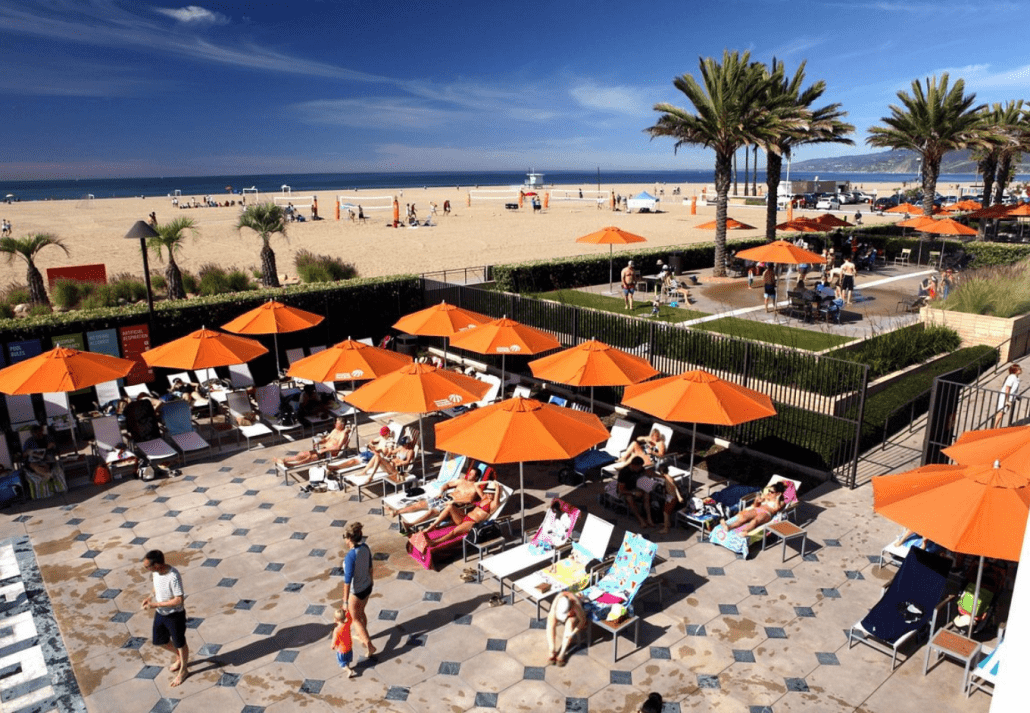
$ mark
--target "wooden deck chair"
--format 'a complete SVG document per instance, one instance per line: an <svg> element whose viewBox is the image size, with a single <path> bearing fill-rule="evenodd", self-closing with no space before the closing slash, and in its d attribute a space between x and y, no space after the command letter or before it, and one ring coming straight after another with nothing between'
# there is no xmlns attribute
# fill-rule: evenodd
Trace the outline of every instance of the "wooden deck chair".
<svg viewBox="0 0 1030 713"><path fill-rule="evenodd" d="M273 434L273 430L261 422L245 391L233 391L228 394L226 399L227 419L237 433L237 442L241 434L247 439L247 449L251 450L251 439ZM254 417L249 419L248 415Z"/></svg>
<svg viewBox="0 0 1030 713"><path fill-rule="evenodd" d="M503 596L504 580L522 571L537 567L542 563L553 561L560 548L564 547L572 535L580 514L580 510L556 498L547 509L542 523L530 541L486 558L479 561L479 580L485 573L501 582L501 595ZM555 505L560 509L561 517L555 511Z"/></svg>
<svg viewBox="0 0 1030 713"><path fill-rule="evenodd" d="M620 418L616 420L610 431L610 437L603 447L589 450L574 459L574 471L584 477L588 471L601 468L617 460L629 445L632 439L635 427L632 422Z"/></svg>
<svg viewBox="0 0 1030 713"><path fill-rule="evenodd" d="M449 536L456 526L450 525L427 533L416 533L410 536L407 544L407 548L412 557L426 569L438 569L443 555L456 549L460 551L462 542L469 533L457 536ZM499 488L500 504L487 520L496 521L503 512L507 503L511 500L512 488L497 482L495 487ZM434 545L426 546L426 536L432 537L438 540Z"/></svg>
<svg viewBox="0 0 1030 713"><path fill-rule="evenodd" d="M186 453L195 452L206 449L210 450L210 444L199 435L193 427L189 404L184 401L173 401L164 404L161 408L162 415L168 435L179 450L185 465Z"/></svg>
<svg viewBox="0 0 1030 713"><path fill-rule="evenodd" d="M293 440L292 435L286 436L302 428L300 422L296 420L291 423L282 421L283 406L280 387L276 382L258 388L255 393L255 398L262 421L270 428L280 435L284 440Z"/></svg>
<svg viewBox="0 0 1030 713"><path fill-rule="evenodd" d="M91 423L94 435L94 440L90 442L92 454L106 465L113 475L118 471L125 469L129 472L135 472L138 463L138 459L124 439L117 417L112 415L91 418Z"/></svg>

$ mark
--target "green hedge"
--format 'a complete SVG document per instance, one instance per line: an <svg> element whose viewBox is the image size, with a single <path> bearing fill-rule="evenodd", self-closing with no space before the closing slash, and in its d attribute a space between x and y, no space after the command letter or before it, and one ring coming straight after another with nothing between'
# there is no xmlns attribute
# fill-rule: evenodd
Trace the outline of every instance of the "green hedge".
<svg viewBox="0 0 1030 713"><path fill-rule="evenodd" d="M598 254L494 266L493 276L501 290L518 293L537 293L604 283L609 280L610 270L609 252L605 251ZM629 259L634 260L637 271L641 274L654 274L658 272L658 261L667 262L673 252L680 252L683 257L683 269L687 271L713 267L714 261L714 242L626 251L621 251L614 267L614 279L618 278L619 273ZM727 253L766 243L764 238L727 241Z"/></svg>
<svg viewBox="0 0 1030 713"><path fill-rule="evenodd" d="M1030 255L1030 245L1024 244L984 242L975 241L961 244L953 237L945 240L922 240L912 237L893 237L885 241L885 252L889 264L906 248L912 250L911 263L927 264L930 251L944 251L945 255L952 254L961 247L967 254L976 256L971 266L975 268L1012 264ZM876 244L875 240L869 242Z"/></svg>
<svg viewBox="0 0 1030 713"><path fill-rule="evenodd" d="M869 378L872 380L927 360L942 353L956 350L961 342L959 335L953 329L938 325L926 326L920 323L873 337L853 347L845 347L827 353L828 357L865 364L870 367Z"/></svg>

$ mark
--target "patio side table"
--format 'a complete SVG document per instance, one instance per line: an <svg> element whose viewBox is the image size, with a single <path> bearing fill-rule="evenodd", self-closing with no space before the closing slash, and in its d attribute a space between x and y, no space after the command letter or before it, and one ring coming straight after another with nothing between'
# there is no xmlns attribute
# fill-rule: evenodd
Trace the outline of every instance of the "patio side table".
<svg viewBox="0 0 1030 713"><path fill-rule="evenodd" d="M807 534L804 529L788 521L784 520L767 526L767 532L780 539L783 544L783 552L782 561L786 562L786 550L788 541L800 537L801 538L801 548L800 553L802 560L804 559L805 547L807 540ZM763 538L763 552L766 548L767 540Z"/></svg>
<svg viewBox="0 0 1030 713"><path fill-rule="evenodd" d="M634 645L639 647L640 617L635 615L628 617L617 623L605 621L596 621L592 623L613 634L613 663L617 662L617 651L619 635L620 632L630 627L634 627ZM591 643L591 622L587 622L587 646L590 647Z"/></svg>
<svg viewBox="0 0 1030 713"><path fill-rule="evenodd" d="M964 673L961 687L964 694L966 690L966 683L969 678L969 670L981 651L982 644L972 640L954 631L943 628L933 635L927 646L927 651L924 661L924 677L929 669L931 653L934 655L934 666L944 657L950 657L964 663Z"/></svg>

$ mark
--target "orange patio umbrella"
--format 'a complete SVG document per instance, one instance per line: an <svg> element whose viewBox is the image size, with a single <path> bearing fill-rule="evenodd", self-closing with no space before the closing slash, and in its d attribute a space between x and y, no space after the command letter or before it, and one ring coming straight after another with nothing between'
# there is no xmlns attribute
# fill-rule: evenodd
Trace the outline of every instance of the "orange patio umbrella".
<svg viewBox="0 0 1030 713"><path fill-rule="evenodd" d="M599 244L608 244L610 249L610 284L609 293L613 292L613 246L616 244L624 245L633 243L646 242L646 238L623 230L617 227L611 226L590 234L577 238L576 242L580 243Z"/></svg>
<svg viewBox="0 0 1030 713"><path fill-rule="evenodd" d="M527 462L571 459L608 438L609 434L596 415L534 400L518 397L468 412L451 420L436 424L436 444L439 449L465 455L474 459L493 464L518 462L520 467L520 492L523 541L525 537L525 515L523 463Z"/></svg>
<svg viewBox="0 0 1030 713"><path fill-rule="evenodd" d="M916 205L906 202L883 211L886 213L917 214L923 214L923 207L919 205Z"/></svg>
<svg viewBox="0 0 1030 713"><path fill-rule="evenodd" d="M713 425L732 426L776 415L776 411L771 400L767 395L734 383L702 370L692 370L681 374L625 387L622 404L654 416L662 420L694 423L693 429L690 467L692 471L696 438L696 424L701 423Z"/></svg>
<svg viewBox="0 0 1030 713"><path fill-rule="evenodd" d="M956 202L952 208L962 211L973 211L981 209L982 205L978 202L969 199Z"/></svg>
<svg viewBox="0 0 1030 713"><path fill-rule="evenodd" d="M731 218L726 218L726 230L751 230L755 229L754 227ZM696 229L715 230L717 226L717 221L710 221L696 226Z"/></svg>
<svg viewBox="0 0 1030 713"><path fill-rule="evenodd" d="M0 392L12 395L42 393L70 392L127 376L135 365L134 361L93 352L89 352L63 347L56 347L48 351L0 370Z"/></svg>
<svg viewBox="0 0 1030 713"><path fill-rule="evenodd" d="M935 219L930 222L925 223L917 228L920 232L944 236L973 236L977 234L976 230L950 218L943 218L941 219ZM942 265L943 261L944 250L942 248L939 265Z"/></svg>
<svg viewBox="0 0 1030 713"><path fill-rule="evenodd" d="M593 407L593 390L595 386L617 386L638 383L659 374L646 359L610 346L592 338L563 351L529 362L529 366L535 378L576 386L589 386L591 390L591 411Z"/></svg>
<svg viewBox="0 0 1030 713"><path fill-rule="evenodd" d="M817 232L825 232L826 227L807 218L802 217L779 224L776 227L777 230L792 232L810 233Z"/></svg>
<svg viewBox="0 0 1030 713"><path fill-rule="evenodd" d="M1030 203L1021 203L1014 206L1007 206L1005 212L1005 216L1010 217L1030 217Z"/></svg>
<svg viewBox="0 0 1030 713"><path fill-rule="evenodd" d="M285 305L279 302L270 300L223 325L222 329L239 334L273 334L276 362L276 373L281 374L277 338L277 334L298 331L318 325L324 320L323 316Z"/></svg>
<svg viewBox="0 0 1030 713"><path fill-rule="evenodd" d="M503 395L505 375L505 359L507 354L516 354L533 355L562 347L560 342L549 334L540 330L520 323L514 320L504 317L458 334L451 341L453 346L486 355L500 354L502 358L501 386Z"/></svg>
<svg viewBox="0 0 1030 713"><path fill-rule="evenodd" d="M990 219L1007 217L1010 206L997 204L984 207L967 214L965 217L972 219L972 218L981 219L985 218Z"/></svg>
<svg viewBox="0 0 1030 713"><path fill-rule="evenodd" d="M873 477L874 511L954 552L980 556L980 561L972 611L977 610L984 558L989 557L1019 562L1024 533L1030 511L1030 475L1023 466L1017 470L996 460L992 463L979 463L967 465L927 465L905 473ZM976 620L971 617L969 635Z"/></svg>
<svg viewBox="0 0 1030 713"><path fill-rule="evenodd" d="M460 373L438 368L429 364L414 362L370 381L344 397L345 401L366 412L398 412L419 414L420 442L423 438L421 425L423 414L472 403L481 400L491 388L489 384ZM425 473L425 450L421 447L423 471Z"/></svg>
<svg viewBox="0 0 1030 713"><path fill-rule="evenodd" d="M440 304L406 315L394 324L393 328L405 333L421 336L436 336L444 338L444 361L446 365L448 338L458 333L491 321L491 317L455 306L442 301Z"/></svg>
<svg viewBox="0 0 1030 713"><path fill-rule="evenodd" d="M999 459L1003 465L1010 465L1016 469L1030 470L1030 426L1016 426L1012 427L966 431L950 446L943 449L943 453L960 465L990 464Z"/></svg>
<svg viewBox="0 0 1030 713"><path fill-rule="evenodd" d="M935 222L935 219L929 216L919 215L918 216L897 222L895 225L906 228L912 228L919 230L923 225Z"/></svg>
<svg viewBox="0 0 1030 713"><path fill-rule="evenodd" d="M830 213L826 213L814 219L815 222L823 226L832 228L841 227L850 227L851 225L848 221Z"/></svg>
<svg viewBox="0 0 1030 713"><path fill-rule="evenodd" d="M141 354L145 362L151 366L192 370L245 363L257 357L267 353L268 349L255 340L206 329L206 328L146 351Z"/></svg>
<svg viewBox="0 0 1030 713"><path fill-rule="evenodd" d="M746 249L738 252L736 257L751 260L758 262L769 262L785 264L820 263L824 260L821 255L795 245L789 241L777 240L772 242L752 248Z"/></svg>

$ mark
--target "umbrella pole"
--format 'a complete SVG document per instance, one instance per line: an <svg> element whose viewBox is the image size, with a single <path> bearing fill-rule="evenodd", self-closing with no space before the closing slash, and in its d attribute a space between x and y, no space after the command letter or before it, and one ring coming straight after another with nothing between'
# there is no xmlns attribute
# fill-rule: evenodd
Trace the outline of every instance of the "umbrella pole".
<svg viewBox="0 0 1030 713"><path fill-rule="evenodd" d="M523 468L524 464L520 460L520 498L521 516L520 525L522 541L524 544L526 540L525 519L524 479Z"/></svg>
<svg viewBox="0 0 1030 713"><path fill-rule="evenodd" d="M444 344L443 367L445 370L448 366L448 344L449 340L446 334L443 338Z"/></svg>
<svg viewBox="0 0 1030 713"><path fill-rule="evenodd" d="M594 386L590 386L590 411L593 412L594 410Z"/></svg>
<svg viewBox="0 0 1030 713"><path fill-rule="evenodd" d="M277 344L277 333L273 333L274 345L276 361L276 369L277 381L281 376L281 369L279 357L279 352Z"/></svg>
<svg viewBox="0 0 1030 713"><path fill-rule="evenodd" d="M423 418L422 413L419 413L419 445L421 454L422 470L422 480L425 481L427 472L426 469L426 462L424 442Z"/></svg>
<svg viewBox="0 0 1030 713"><path fill-rule="evenodd" d="M979 561L972 610L970 616L970 622L968 632L968 638L972 638L973 631L976 619L976 612L978 607L985 556L981 555Z"/></svg>
<svg viewBox="0 0 1030 713"><path fill-rule="evenodd" d="M614 294L613 283L613 245L610 244L610 251L609 290L609 294Z"/></svg>
<svg viewBox="0 0 1030 713"><path fill-rule="evenodd" d="M506 355L502 353L502 371L501 375L500 396L499 400L503 401L505 397L505 363Z"/></svg>
<svg viewBox="0 0 1030 713"><path fill-rule="evenodd" d="M352 406L354 409L354 425L355 447L360 454L360 437L358 425L358 409ZM351 391L353 393L356 387L356 382L352 378L351 383L352 388Z"/></svg>
<svg viewBox="0 0 1030 713"><path fill-rule="evenodd" d="M690 461L689 473L691 478L693 477L693 469L694 459L696 444L696 430L697 424L696 421L693 425L692 434L691 450Z"/></svg>

